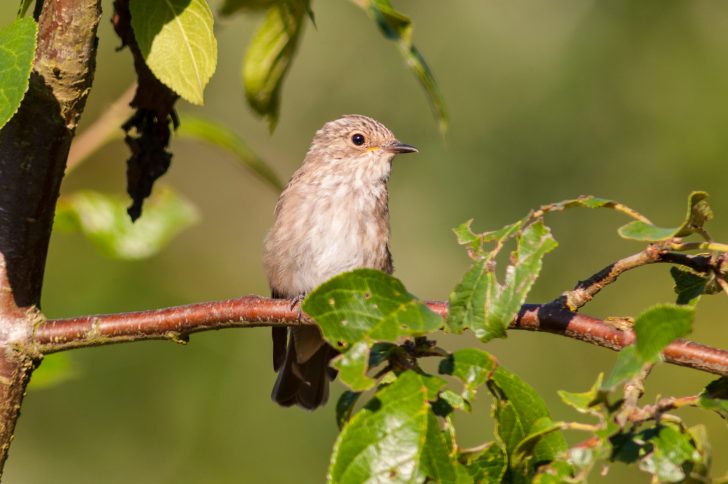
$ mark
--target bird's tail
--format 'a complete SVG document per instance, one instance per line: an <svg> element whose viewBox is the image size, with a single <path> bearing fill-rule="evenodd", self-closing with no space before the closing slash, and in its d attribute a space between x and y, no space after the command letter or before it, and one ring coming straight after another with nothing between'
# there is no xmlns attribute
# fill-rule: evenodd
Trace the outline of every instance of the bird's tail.
<svg viewBox="0 0 728 484"><path fill-rule="evenodd" d="M271 396L274 401L283 406L297 405L307 409L312 410L326 403L329 395L329 382L337 373L329 368L329 361L338 353L323 340L320 331L317 327L298 327L289 329L287 345L283 328L273 328L274 352L274 368L278 374Z"/></svg>

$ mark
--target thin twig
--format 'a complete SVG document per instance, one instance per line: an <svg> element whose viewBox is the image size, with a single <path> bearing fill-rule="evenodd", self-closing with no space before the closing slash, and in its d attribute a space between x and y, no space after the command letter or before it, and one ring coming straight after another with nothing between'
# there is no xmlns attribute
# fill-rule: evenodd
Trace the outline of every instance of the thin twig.
<svg viewBox="0 0 728 484"><path fill-rule="evenodd" d="M103 114L73 140L68 157L67 166L67 174L114 137L122 138L121 124L128 118L133 111L129 105L134 95L136 88L136 82L126 89L106 110Z"/></svg>
<svg viewBox="0 0 728 484"><path fill-rule="evenodd" d="M291 308L291 301L248 296L240 298L145 311L81 317L46 321L37 325L30 346L24 349L32 354L41 355L75 348L144 340L168 340L184 343L190 333L234 327L289 326L316 324L305 316L299 319L298 311ZM524 304L518 316L511 324L511 329L551 332L618 351L636 340L632 330L621 330L600 320L566 310L560 304ZM663 356L667 362L716 374L728 376L728 352L684 340L676 340L665 349ZM448 307L445 301L427 302L428 307L443 318L447 317Z"/></svg>
<svg viewBox="0 0 728 484"><path fill-rule="evenodd" d="M673 397L669 397L661 399L654 404L645 406L640 408L634 408L628 419L631 423L638 423L646 421L659 419L663 413L680 408L688 406L698 406L699 397L697 396Z"/></svg>
<svg viewBox="0 0 728 484"><path fill-rule="evenodd" d="M656 263L668 263L686 266L700 273L712 273L714 269L708 256L698 255L681 254L668 251L656 244L651 244L644 250L636 254L619 260L611 264L587 279L579 282L573 290L565 292L562 296L567 308L573 311L577 310L593 299L595 295L608 285L616 281L621 274L629 270L645 265Z"/></svg>
<svg viewBox="0 0 728 484"><path fill-rule="evenodd" d="M620 427L624 427L627 421L631 421L633 415L639 411L638 402L644 393L644 382L654 366L653 364L647 364L641 369L639 373L629 380L624 386L624 402L621 409L615 418Z"/></svg>

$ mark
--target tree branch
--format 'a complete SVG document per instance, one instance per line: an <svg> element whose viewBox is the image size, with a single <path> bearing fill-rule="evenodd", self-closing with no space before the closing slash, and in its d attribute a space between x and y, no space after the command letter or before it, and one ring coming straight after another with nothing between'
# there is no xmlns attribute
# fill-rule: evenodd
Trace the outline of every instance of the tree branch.
<svg viewBox="0 0 728 484"><path fill-rule="evenodd" d="M616 281L621 274L627 271L644 265L656 263L670 263L684 266L705 274L719 270L712 262L710 257L702 255L693 255L671 252L657 244L651 244L645 250L633 255L619 260L607 266L587 279L579 282L573 290L564 293L565 303L568 308L574 311L582 307L606 286Z"/></svg>
<svg viewBox="0 0 728 484"><path fill-rule="evenodd" d="M168 340L185 343L190 333L236 327L287 326L316 324L304 315L299 321L298 309L291 309L291 301L250 296L240 298L145 311L52 320L37 325L30 346L26 349L32 354L41 355L75 348L144 340ZM636 340L631 329L623 330L597 319L570 311L555 303L523 305L518 317L511 323L511 329L550 332L618 351ZM676 340L665 349L664 358L667 362L721 375L728 376L728 352L685 340ZM428 307L443 318L447 316L447 303L442 301L427 302Z"/></svg>
<svg viewBox="0 0 728 484"><path fill-rule="evenodd" d="M18 111L0 131L0 474L5 462L27 383L38 360L27 354L17 350L17 343L29 340L33 328L41 318L38 309L48 246L56 204L72 137L85 104L94 75L96 48L96 31L100 16L100 0L47 0L36 5L42 7L38 19L37 48L27 92Z"/></svg>

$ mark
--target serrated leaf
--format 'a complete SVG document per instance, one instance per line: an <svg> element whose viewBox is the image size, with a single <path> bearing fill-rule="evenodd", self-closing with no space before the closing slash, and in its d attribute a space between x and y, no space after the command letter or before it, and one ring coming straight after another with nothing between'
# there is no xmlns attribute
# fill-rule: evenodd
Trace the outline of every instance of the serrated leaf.
<svg viewBox="0 0 728 484"><path fill-rule="evenodd" d="M494 273L486 269L488 262L484 259L476 260L449 296L448 315L446 322L447 331L458 334L472 325L484 326L485 322L485 314L486 292L497 290L497 284Z"/></svg>
<svg viewBox="0 0 728 484"><path fill-rule="evenodd" d="M355 405L362 394L361 392L355 392L347 390L342 393L337 402L336 407L336 419L339 429L342 429L346 423L350 420Z"/></svg>
<svg viewBox="0 0 728 484"><path fill-rule="evenodd" d="M598 208L605 208L613 210L649 224L651 223L647 218L635 210L616 201L589 195L584 195L574 199L570 199L543 205L533 212L528 218L531 219L541 218L544 214L563 211L567 209L580 207L593 209Z"/></svg>
<svg viewBox="0 0 728 484"><path fill-rule="evenodd" d="M284 0L272 4L268 10L264 19L249 44L243 63L242 76L245 93L248 103L256 113L266 118L271 130L275 127L279 116L280 93L282 82L292 62L302 33L306 14L309 9L309 0Z"/></svg>
<svg viewBox="0 0 728 484"><path fill-rule="evenodd" d="M78 375L79 371L68 353L55 353L44 357L41 365L33 372L32 377L28 385L28 390L39 390L51 388L62 384Z"/></svg>
<svg viewBox="0 0 728 484"><path fill-rule="evenodd" d="M468 246L471 251L474 252L478 251L481 246L481 238L478 234L474 233L471 227L473 219L470 219L452 230L457 238L458 244Z"/></svg>
<svg viewBox="0 0 728 484"><path fill-rule="evenodd" d="M636 347L638 352L645 361L656 361L661 351L673 341L678 338L686 336L691 333L694 314L694 308L690 307L665 304L654 306L642 313L636 318L633 326L636 336Z"/></svg>
<svg viewBox="0 0 728 484"><path fill-rule="evenodd" d="M520 443L531 434L543 429L543 418L550 419L550 414L543 400L533 388L517 376L502 367L497 367L493 373L489 387L495 399L494 404L498 435L506 449L510 460L514 457ZM533 455L535 462L541 462L552 461L560 453L567 449L566 441L560 431L553 431L540 437L533 447Z"/></svg>
<svg viewBox="0 0 728 484"><path fill-rule="evenodd" d="M700 455L692 444L690 436L678 427L671 424L658 426L657 432L649 441L654 446L652 452L642 459L639 465L640 469L656 476L662 482L679 482L686 478L686 469L690 469L692 462L700 462Z"/></svg>
<svg viewBox="0 0 728 484"><path fill-rule="evenodd" d="M465 400L472 401L475 397L477 388L485 383L491 375L496 366L496 361L494 357L485 351L473 348L466 348L455 352L440 361L439 370L440 373L454 376L460 380L464 386L462 396Z"/></svg>
<svg viewBox="0 0 728 484"><path fill-rule="evenodd" d="M37 24L33 18L18 18L8 26L0 29L0 129L10 120L17 111L28 88L30 75L36 47Z"/></svg>
<svg viewBox="0 0 728 484"><path fill-rule="evenodd" d="M427 434L429 405L427 399L428 389L423 376L408 370L399 376L393 383L377 391L372 400L349 421L339 435L334 448L328 474L328 481L336 483L386 482L411 482L417 475Z"/></svg>
<svg viewBox="0 0 728 484"><path fill-rule="evenodd" d="M506 275L503 284L497 282L495 274L495 263L490 256L476 261L450 296L449 315L447 321L447 327L450 331L459 332L468 326L482 342L498 337L504 337L508 326L515 317L540 272L543 257L557 246L549 230L540 219L527 226L517 237L517 250L512 255L512 262L506 269ZM508 238L519 225L514 224L499 232L499 237Z"/></svg>
<svg viewBox="0 0 728 484"><path fill-rule="evenodd" d="M358 341L394 341L403 336L417 336L431 332L442 326L442 319L424 304L407 291L401 282L388 274L371 269L360 269L341 274L324 283L308 295L303 303L303 310L317 321L326 340L336 347L345 349Z"/></svg>
<svg viewBox="0 0 728 484"><path fill-rule="evenodd" d="M621 227L618 231L623 238L627 239L650 242L655 242L667 240L676 237L683 237L702 231L704 224L712 218L712 212L706 200L709 195L705 192L697 191L691 193L688 200L688 207L686 216L683 222L679 227L673 228L667 228L659 227L644 221L633 221Z"/></svg>
<svg viewBox="0 0 728 484"><path fill-rule="evenodd" d="M674 266L670 268L670 273L675 283L674 290L677 295L676 304L683 305L695 304L699 300L700 296L704 294L708 283L708 278L684 268Z"/></svg>
<svg viewBox="0 0 728 484"><path fill-rule="evenodd" d="M581 393L568 392L563 390L558 390L558 394L564 403L572 407L582 413L589 413L592 411L590 407L599 394L599 389L601 388L604 374L600 373L596 381L589 391Z"/></svg>
<svg viewBox="0 0 728 484"><path fill-rule="evenodd" d="M155 76L164 84L191 104L203 105L204 89L215 71L217 63L217 43L213 29L214 18L206 0L130 0L131 23L137 43L147 65Z"/></svg>
<svg viewBox="0 0 728 484"><path fill-rule="evenodd" d="M468 470L474 482L481 483L500 483L508 467L508 462L506 454L500 446L493 442L478 453L464 455L461 459Z"/></svg>
<svg viewBox="0 0 728 484"><path fill-rule="evenodd" d="M339 370L339 376L342 382L347 385L354 391L364 391L374 386L376 381L366 375L368 369L369 357L369 345L364 341L359 341L351 346L346 352L336 357L332 365Z"/></svg>
<svg viewBox="0 0 728 484"><path fill-rule="evenodd" d="M449 121L444 99L432 72L421 53L412 42L412 36L413 26L410 18L395 10L389 0L355 0L354 3L366 10L369 15L377 24L381 32L386 38L395 42L409 69L413 72L424 89L441 133L446 133Z"/></svg>
<svg viewBox="0 0 728 484"><path fill-rule="evenodd" d="M283 190L283 184L270 166L248 146L246 142L237 134L224 125L211 120L189 115L182 115L177 133L180 137L208 142L233 154L247 168L277 191Z"/></svg>
<svg viewBox="0 0 728 484"><path fill-rule="evenodd" d="M643 366L654 363L659 360L661 351L673 341L678 338L685 336L691 332L694 313L694 307L671 305L666 304L653 306L639 315L634 321L634 329L636 336L635 344L622 349L618 356L614 367L602 386L602 391L608 391L637 374Z"/></svg>
<svg viewBox="0 0 728 484"><path fill-rule="evenodd" d="M428 411L427 430L426 440L422 454L422 465L423 473L435 482L441 483L464 484L472 483L473 481L467 470L451 453L453 445L447 441L448 437L446 433L441 429L437 418L434 413Z"/></svg>
<svg viewBox="0 0 728 484"><path fill-rule="evenodd" d="M120 259L141 259L149 257L157 253L182 231L194 224L200 219L195 207L168 188L161 188L151 197L144 217L132 224L126 213L126 199L92 191L81 191L62 197L58 203L54 222L57 228L68 230L79 230L99 249L108 256Z"/></svg>
<svg viewBox="0 0 728 484"><path fill-rule="evenodd" d="M460 394L447 389L439 393L440 401L432 403L434 408L440 404L444 405L439 409L435 408L435 413L440 416L444 416L450 413L454 409L458 409L468 411L472 410L469 402L464 399L461 394Z"/></svg>
<svg viewBox="0 0 728 484"><path fill-rule="evenodd" d="M701 407L707 409L712 410L719 414L722 418L728 420L728 377L722 377L713 381L706 386L704 390L700 393L698 402Z"/></svg>

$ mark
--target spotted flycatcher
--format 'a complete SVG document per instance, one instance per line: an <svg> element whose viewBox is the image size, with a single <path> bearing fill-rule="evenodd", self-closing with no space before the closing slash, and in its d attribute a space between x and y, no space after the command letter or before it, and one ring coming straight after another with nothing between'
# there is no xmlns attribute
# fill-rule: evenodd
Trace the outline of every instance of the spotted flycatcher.
<svg viewBox="0 0 728 484"><path fill-rule="evenodd" d="M363 267L378 269L391 274L393 268L389 245L390 236L387 183L393 157L398 154L416 152L415 147L399 142L388 128L371 118L360 115L348 115L327 123L316 133L302 165L293 175L281 195L275 208L275 222L264 242L264 263L273 297L299 300L311 290L339 273ZM314 409L328 401L329 381L336 374L329 366L329 360L338 353L323 340L319 328L313 325L290 328L273 328L273 365L278 374L271 398L282 406L298 405L307 409Z"/></svg>

